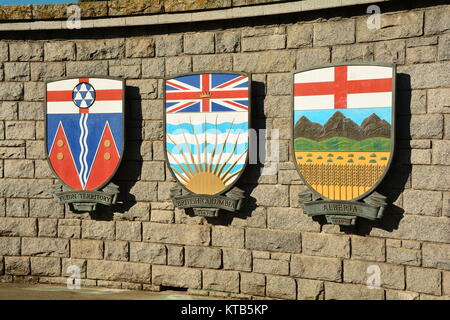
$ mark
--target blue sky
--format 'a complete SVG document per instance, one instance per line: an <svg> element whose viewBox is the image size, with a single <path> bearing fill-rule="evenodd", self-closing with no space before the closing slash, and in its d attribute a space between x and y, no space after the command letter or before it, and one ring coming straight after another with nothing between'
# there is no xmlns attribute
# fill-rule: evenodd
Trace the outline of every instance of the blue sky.
<svg viewBox="0 0 450 320"><path fill-rule="evenodd" d="M362 121L373 113L377 114L380 118L385 120L391 124L391 115L392 109L388 107L384 108L364 108L342 109L337 110L335 109L310 110L300 111L295 111L295 124L302 115L306 116L309 120L313 122L317 122L323 125L336 111L342 112L346 117L350 118L359 125L361 125Z"/></svg>
<svg viewBox="0 0 450 320"><path fill-rule="evenodd" d="M79 1L77 0L0 0L0 5L19 5L38 4L47 4L66 3L76 3Z"/></svg>

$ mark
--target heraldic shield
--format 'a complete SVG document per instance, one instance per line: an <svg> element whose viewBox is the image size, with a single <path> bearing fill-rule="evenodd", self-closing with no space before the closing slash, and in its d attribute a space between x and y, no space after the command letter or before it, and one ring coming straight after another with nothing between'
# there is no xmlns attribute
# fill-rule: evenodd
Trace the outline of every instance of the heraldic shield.
<svg viewBox="0 0 450 320"><path fill-rule="evenodd" d="M115 173L121 161L124 145L124 84L122 80L107 78L70 78L46 83L46 149L50 165L53 171L62 183L54 186L54 198L61 203L69 203L75 211L92 211L96 209L96 204L110 205L115 203L118 192L118 187L112 183L106 186Z"/></svg>
<svg viewBox="0 0 450 320"><path fill-rule="evenodd" d="M370 219L381 218L382 210L370 210L356 200L364 199L365 204L373 204L376 208L384 207L385 197L373 191L379 184L386 173L392 160L394 145L394 105L395 69L394 65L366 64L351 64L349 65L330 65L301 71L294 74L293 131L293 145L295 164L304 181L313 191L309 197L324 200L314 204L310 203L304 207L306 213L313 215L326 214L329 222L340 224L354 224L355 219L346 220L342 215L355 215Z"/></svg>
<svg viewBox="0 0 450 320"><path fill-rule="evenodd" d="M165 147L168 164L172 173L181 186L171 190L175 206L179 208L194 208L194 214L205 216L217 216L219 209L224 209L232 212L240 208L243 191L237 188L230 189L238 179L246 166L249 146L249 115L250 111L249 88L250 80L248 74L236 73L204 73L200 74L187 74L165 80ZM220 195L226 192L225 196Z"/></svg>

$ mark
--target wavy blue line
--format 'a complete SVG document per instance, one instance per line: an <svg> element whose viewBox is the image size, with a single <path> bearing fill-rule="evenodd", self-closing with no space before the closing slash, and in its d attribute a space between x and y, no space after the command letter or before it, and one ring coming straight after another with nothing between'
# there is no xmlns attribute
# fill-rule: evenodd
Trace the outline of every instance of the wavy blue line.
<svg viewBox="0 0 450 320"><path fill-rule="evenodd" d="M182 170L181 170L179 165L170 163L172 164L170 164L171 167L175 167L175 169L179 170L177 171L183 173L183 171L186 170L188 170L188 166L190 166L193 172L195 172L195 168L193 164L190 164L182 163L182 167L184 167L184 170ZM244 165L242 164L237 164L230 170L230 174L232 174L243 169ZM224 168L221 173L223 173L232 165L230 164L225 164ZM212 170L214 170L216 166L217 165L212 165ZM175 171L174 169L175 173L178 173Z"/></svg>
<svg viewBox="0 0 450 320"><path fill-rule="evenodd" d="M183 143L175 145L171 143L166 143L166 147L168 152L172 154L181 154L180 149L185 153L197 154L199 153L199 149L197 144L189 144ZM237 145L235 150L234 150L233 154L241 154L247 152L248 148L248 142L244 142ZM234 147L234 143L226 143L223 152L226 153L231 153ZM216 145L213 143L207 143L206 150L208 154L212 153ZM222 151L224 144L224 143L217 144L216 150L216 154ZM200 153L204 153L205 148L205 144L201 142L200 147Z"/></svg>
<svg viewBox="0 0 450 320"><path fill-rule="evenodd" d="M166 123L166 131L167 133L176 135L177 134L187 133L192 134L200 134L205 132L213 134L219 133L218 134L230 132L231 133L236 134L240 132L247 132L248 128L248 122L236 123L232 124L231 122L224 122L219 124L209 123L205 123L194 125L192 125L189 123L174 124Z"/></svg>

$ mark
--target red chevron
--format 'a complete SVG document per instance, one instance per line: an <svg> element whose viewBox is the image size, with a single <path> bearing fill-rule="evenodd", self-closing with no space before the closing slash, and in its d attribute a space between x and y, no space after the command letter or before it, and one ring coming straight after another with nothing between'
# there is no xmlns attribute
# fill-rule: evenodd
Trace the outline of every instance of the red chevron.
<svg viewBox="0 0 450 320"><path fill-rule="evenodd" d="M67 185L76 190L82 190L81 184L74 160L70 149L64 129L61 122L58 127L57 132L55 136L54 141L49 154L49 159L54 171L61 180ZM62 159L58 159L58 154L60 158L62 154ZM62 140L62 146L61 143Z"/></svg>
<svg viewBox="0 0 450 320"><path fill-rule="evenodd" d="M85 189L88 190L92 190L97 188L107 181L113 175L116 168L119 162L120 158L109 124L110 123L106 123L103 133L102 137L97 148L97 152L91 169ZM108 139L110 145L106 147L105 143ZM105 158L105 154L109 153L109 159Z"/></svg>

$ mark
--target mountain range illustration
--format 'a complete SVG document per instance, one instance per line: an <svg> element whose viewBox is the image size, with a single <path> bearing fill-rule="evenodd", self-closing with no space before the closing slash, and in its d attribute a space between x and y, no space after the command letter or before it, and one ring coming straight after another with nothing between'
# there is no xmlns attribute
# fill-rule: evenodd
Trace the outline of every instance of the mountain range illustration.
<svg viewBox="0 0 450 320"><path fill-rule="evenodd" d="M343 112L336 111L328 120L324 125L310 121L307 117L303 116L296 122L294 129L294 138L305 138L316 141L321 141L336 137L341 137L359 141L371 138L385 138L390 139L391 135L391 125L386 121L382 119L374 113L373 113L362 121L361 125L356 124L353 120L344 116Z"/></svg>

